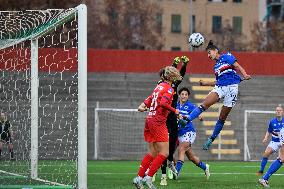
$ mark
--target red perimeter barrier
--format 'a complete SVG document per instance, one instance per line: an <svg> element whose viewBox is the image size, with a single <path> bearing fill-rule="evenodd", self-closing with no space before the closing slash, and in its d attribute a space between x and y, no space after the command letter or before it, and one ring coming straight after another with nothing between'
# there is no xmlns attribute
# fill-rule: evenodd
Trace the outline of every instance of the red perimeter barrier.
<svg viewBox="0 0 284 189"><path fill-rule="evenodd" d="M201 74L213 74L214 62L208 58L206 52L178 52L156 51L145 51L129 50L125 51L121 50L99 50L89 49L88 54L88 70L91 72L158 72L160 68L171 64L173 57L185 55L189 57L190 61L187 71L188 73ZM284 75L284 53L265 53L263 52L259 53L243 52L232 52L237 59L239 64L246 70L248 74L255 75Z"/></svg>
<svg viewBox="0 0 284 189"><path fill-rule="evenodd" d="M65 70L72 71L77 71L77 49L66 49L66 50L59 48L39 48L38 55L39 71L61 71ZM31 56L31 52L30 49L26 48L19 49L15 48L8 48L0 51L0 69L3 69L11 71L16 71L14 70L23 71L29 69L31 64L30 60Z"/></svg>
<svg viewBox="0 0 284 189"><path fill-rule="evenodd" d="M157 51L125 50L104 50L88 49L88 72L130 72L145 73L158 72L163 67L171 64L173 57L185 55L190 58L190 62L188 66L187 72L195 74L213 74L213 70L214 62L208 59L206 52L179 52ZM284 75L284 53L267 53L233 52L238 61L246 70L250 75ZM49 49L39 49L39 71L58 71L67 70L72 71L77 70L77 58L76 49L47 48ZM29 57L30 59L30 49L6 49L0 51L0 69L4 68L11 70L24 70L30 66Z"/></svg>

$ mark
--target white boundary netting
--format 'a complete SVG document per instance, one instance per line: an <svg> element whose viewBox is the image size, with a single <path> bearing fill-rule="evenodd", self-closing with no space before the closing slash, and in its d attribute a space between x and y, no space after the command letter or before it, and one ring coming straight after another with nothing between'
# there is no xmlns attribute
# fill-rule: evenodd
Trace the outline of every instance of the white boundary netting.
<svg viewBox="0 0 284 189"><path fill-rule="evenodd" d="M146 112L142 113L137 111L137 109L123 109L101 108L96 108L95 111L94 140L94 159L107 160L137 160L142 158L147 150L147 144L144 140L144 127Z"/></svg>
<svg viewBox="0 0 284 189"><path fill-rule="evenodd" d="M0 177L8 177L0 185L23 184L44 184L64 186L76 186L80 188L86 188L87 183L86 176L86 109L87 102L86 93L87 82L86 55L87 51L86 44L86 8L83 4L73 9L63 10L8 11L0 12L0 101L1 111L6 113L13 126L14 137L13 141L16 161L8 161L7 156L2 157L1 165Z"/></svg>
<svg viewBox="0 0 284 189"><path fill-rule="evenodd" d="M262 157L262 155L266 148L269 142L265 144L262 142L270 121L274 116L275 118L275 111L250 110L245 110L244 115L244 161L260 161ZM278 153L274 153L274 158L278 155ZM273 159L273 157L270 157L270 159Z"/></svg>

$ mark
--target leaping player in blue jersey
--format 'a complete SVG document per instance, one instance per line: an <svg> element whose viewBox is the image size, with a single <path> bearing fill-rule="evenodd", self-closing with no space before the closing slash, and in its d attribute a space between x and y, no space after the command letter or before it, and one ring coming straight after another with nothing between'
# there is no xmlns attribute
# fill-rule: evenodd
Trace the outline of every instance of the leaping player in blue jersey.
<svg viewBox="0 0 284 189"><path fill-rule="evenodd" d="M279 133L282 127L284 127L283 110L284 109L280 106L277 106L276 109L275 114L276 112L276 117L270 120L268 128L263 140L263 143L266 143L268 140L269 135L271 134L272 136L271 140L266 149L263 155L261 163L260 170L256 173L258 176L262 175L270 155L276 152L280 149L281 145L279 137Z"/></svg>
<svg viewBox="0 0 284 189"><path fill-rule="evenodd" d="M194 143L196 136L196 132L193 124L191 121L189 122L184 121L182 118L189 115L191 111L195 109L196 107L195 105L191 103L188 99L189 99L190 92L188 88L184 87L178 91L179 96L179 100L177 104L177 109L179 110L181 118L179 121L178 126L178 138L179 142L178 153L178 160L176 165L176 169L178 173L176 177L180 176L181 169L183 165L184 161L184 154L185 156L185 153L189 160L193 162L196 166L200 167L204 172L207 179L209 179L210 174L209 169L209 165L201 161L193 152L192 148L192 144ZM202 116L199 116L199 119L202 120Z"/></svg>
<svg viewBox="0 0 284 189"><path fill-rule="evenodd" d="M243 80L247 80L251 79L251 76L247 74L245 70L241 67L237 60L232 54L228 52L229 53L220 54L219 49L215 44L210 40L206 49L208 56L211 60L215 61L214 70L216 78L216 81L212 82L206 82L201 80L200 83L201 86L214 86L213 90L209 93L200 106L197 107L192 111L187 120L191 121L198 117L202 112L206 110L212 105L216 103L221 99L223 99L223 105L219 117L218 121L217 121L212 135L207 140L203 146L203 150L208 150L212 143L218 135L222 129L224 125L226 119L230 112L232 108L236 103L238 91L238 84L242 81L241 77L237 74L237 70L242 76Z"/></svg>
<svg viewBox="0 0 284 189"><path fill-rule="evenodd" d="M257 181L264 187L269 188L269 186L268 181L271 176L281 167L284 161L284 127L282 127L278 135L279 135L280 142L281 148L280 146L279 154L278 158L274 161L272 163L268 169L267 171L262 178Z"/></svg>

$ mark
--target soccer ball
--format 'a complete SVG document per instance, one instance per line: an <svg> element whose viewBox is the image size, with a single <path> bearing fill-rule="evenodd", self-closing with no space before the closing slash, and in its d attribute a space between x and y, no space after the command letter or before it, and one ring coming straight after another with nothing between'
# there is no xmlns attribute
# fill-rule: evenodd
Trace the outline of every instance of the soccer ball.
<svg viewBox="0 0 284 189"><path fill-rule="evenodd" d="M204 37L199 33L192 33L189 37L189 44L193 47L200 47L204 42Z"/></svg>

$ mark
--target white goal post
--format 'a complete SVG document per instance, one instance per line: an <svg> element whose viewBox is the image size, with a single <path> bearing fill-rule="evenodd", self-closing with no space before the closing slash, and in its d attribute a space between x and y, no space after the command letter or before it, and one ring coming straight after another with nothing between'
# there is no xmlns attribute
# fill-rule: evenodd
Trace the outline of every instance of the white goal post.
<svg viewBox="0 0 284 189"><path fill-rule="evenodd" d="M80 189L87 189L87 9L86 5L82 4L74 8L66 10L58 9L19 11L1 11L0 42L0 47L2 60L1 71L4 73L8 72L12 75L10 78L21 74L28 79L16 79L12 81L1 80L0 87L3 93L8 97L10 89L4 84L8 83L10 88L14 87L11 101L1 98L1 105L9 104L9 107L5 111L13 115L12 119L21 123L19 115L27 112L28 116L26 123L31 124L23 129L28 129L25 140L31 140L23 145L26 151L30 151L29 157L19 155L19 164L30 158L30 173L29 178L33 179L54 185L72 186ZM72 159L77 171L76 176L77 180L75 184L71 182L66 184L60 180L55 182L40 178L39 167L40 167L39 158L44 150L49 150L57 153L55 145L51 147L56 142L62 146L66 145L61 152L67 160ZM46 140L50 144L40 151L39 148L44 146L40 143L41 139L52 133L45 133L41 136L39 133L39 128L50 126L50 122L42 123L41 116L45 119L54 119L54 125L51 123L52 128L57 121L60 125L55 129L59 130L65 126L61 131L62 133L67 128L66 132L70 132L70 137L77 138L76 142L65 140L69 135L68 133L61 138L54 138ZM60 95L58 89L54 85L55 81L54 77L49 86L50 88L45 87L39 88L41 81L44 85L45 80L48 76L43 77L39 81L39 59L45 63L52 57L52 64L47 66L47 73L53 76L58 73L59 80L65 87ZM67 59L58 61L57 67L69 61L76 62L76 66L72 67L62 66L63 71L58 71L54 74L51 67L55 65L56 57ZM27 110L19 108L10 109L12 102L17 105L21 103L26 105L29 109ZM71 114L65 117L60 114L64 108L73 108ZM41 158L46 162L53 158L60 161L60 157L52 157L52 153L45 155L47 159ZM75 80L69 83L64 80L64 70L68 73L68 77ZM69 116L77 120L64 121L60 122L59 114L65 119ZM12 69L10 67L6 68L6 64L14 61L16 66ZM46 90L51 92L47 95L43 93L39 95L40 90ZM46 104L41 107L40 102L46 97ZM76 73L72 75L68 72L76 67ZM24 63L26 64L24 69L15 67ZM16 85L23 81L25 82L21 89ZM18 91L20 97L13 97L14 91ZM48 54L49 47L53 48L54 54ZM68 52L66 58L65 54L60 57L60 52ZM48 51L46 57L42 56L44 50ZM11 52L19 56L19 58L11 56ZM27 100L23 103L20 98L25 98L25 94ZM77 28L70 31L65 31L72 27ZM60 113L51 111L54 109L60 110ZM21 124L14 124L21 130ZM63 95L66 93L70 96L68 98ZM75 122L77 127L74 130L73 126ZM59 104L64 100L66 104ZM72 22L67 26L66 22ZM19 91L23 88L27 91ZM71 32L77 33L72 36ZM50 104L50 109L46 108ZM31 45L26 47L27 43ZM6 86L8 90L4 91ZM25 104L29 101L31 104ZM39 107L42 109L39 113ZM63 164L61 161L57 164ZM69 170L63 170L67 173ZM74 145L77 145L75 150Z"/></svg>
<svg viewBox="0 0 284 189"><path fill-rule="evenodd" d="M87 9L86 5L82 5L77 6L78 14L78 187L83 189L87 189Z"/></svg>
<svg viewBox="0 0 284 189"><path fill-rule="evenodd" d="M267 124L271 118L275 115L275 111L254 110L245 110L244 113L244 161L256 161L260 159L257 159L258 156L261 157L261 154L264 150L265 149L262 144L262 140L268 126Z"/></svg>

